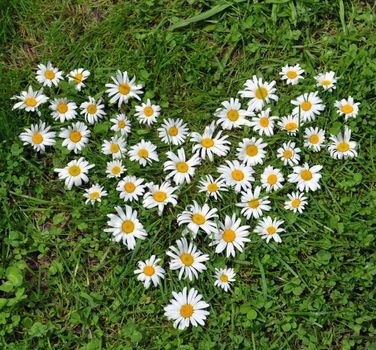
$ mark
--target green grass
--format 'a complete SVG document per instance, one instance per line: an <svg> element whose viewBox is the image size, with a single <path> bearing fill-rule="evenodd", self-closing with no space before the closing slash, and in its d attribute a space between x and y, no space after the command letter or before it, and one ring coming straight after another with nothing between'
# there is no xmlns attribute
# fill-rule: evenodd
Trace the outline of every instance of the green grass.
<svg viewBox="0 0 376 350"><path fill-rule="evenodd" d="M0 292L0 345L5 349L344 349L376 349L374 276L376 272L374 249L375 217L375 90L375 9L365 2L338 1L241 1L227 2L146 0L142 1L75 1L10 0L1 2L0 140L0 208L1 245ZM50 60L65 71L82 66L93 72L88 86L83 95L101 96L110 75L119 69L136 74L151 98L163 107L163 117L182 117L192 130L202 130L219 104L239 91L245 80L256 74L268 80L278 79L278 70L287 63L300 63L311 77L320 71L333 70L341 77L336 91L324 100L329 107L337 99L350 95L361 102L359 117L348 122L359 145L359 157L345 162L334 161L324 151L319 155L308 153L304 157L310 164L321 163L324 167L321 192L309 195L309 206L303 215L291 215L282 209L283 193L273 195L273 214L284 219L286 231L281 245L267 244L254 234L244 253L229 261L213 253L203 236L197 240L200 249L210 254L209 272L226 262L235 268L238 275L233 293L225 294L214 288L211 273L204 274L193 284L211 304L211 314L205 327L179 332L163 317L163 306L170 300L171 292L189 284L170 271L161 287L147 292L132 274L137 261L156 253L168 261L162 254L181 234L173 218L194 198L202 202L205 197L192 193L196 182L182 190L179 203L170 216L156 217L155 213L135 205L150 237L131 252L109 240L109 235L103 232L107 215L119 201L113 182L100 176L106 160L98 152L101 142L108 134L109 122L97 126L94 141L82 154L97 165L91 180L102 182L112 193L99 207L84 206L80 191L65 191L53 172L53 167L63 165L70 157L61 147L36 158L30 148L21 146L18 136L24 127L37 120L35 115L12 111L10 98L33 82L36 64ZM279 113L288 112L290 99L314 88L312 78L293 88L279 84L279 95L283 97ZM318 125L333 133L342 127L342 121L331 106L318 120ZM160 143L154 127L148 131L137 126L128 143L132 144L141 136L158 143L160 155L169 149ZM144 170L127 161L129 172L157 181L163 177L157 164ZM230 193L219 206L221 216L232 213L235 195ZM287 138L280 133L268 141L270 153ZM236 142L250 131L234 132L231 141ZM203 167L198 174L210 172L220 163Z"/></svg>

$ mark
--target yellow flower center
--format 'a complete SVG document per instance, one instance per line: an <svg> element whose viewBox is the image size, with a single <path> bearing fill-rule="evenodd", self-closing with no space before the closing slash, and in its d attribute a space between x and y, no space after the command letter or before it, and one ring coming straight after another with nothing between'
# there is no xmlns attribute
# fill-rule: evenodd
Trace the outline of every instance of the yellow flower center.
<svg viewBox="0 0 376 350"><path fill-rule="evenodd" d="M128 193L133 193L135 191L136 187L134 183L130 182L126 183L124 185L124 190Z"/></svg>
<svg viewBox="0 0 376 350"><path fill-rule="evenodd" d="M264 117L260 118L259 122L261 126L265 128L269 126L269 119L267 117Z"/></svg>
<svg viewBox="0 0 376 350"><path fill-rule="evenodd" d="M181 173L185 173L188 171L188 167L189 168L187 163L185 162L178 162L176 166L177 170Z"/></svg>
<svg viewBox="0 0 376 350"><path fill-rule="evenodd" d="M303 111L309 111L312 107L312 106L311 102L307 101L304 101L300 106Z"/></svg>
<svg viewBox="0 0 376 350"><path fill-rule="evenodd" d="M213 146L214 144L214 143L213 139L209 138L203 138L201 141L201 145L206 148L209 148Z"/></svg>
<svg viewBox="0 0 376 350"><path fill-rule="evenodd" d="M62 114L66 113L68 110L68 105L66 104L67 103L62 102L58 103L57 107L57 111Z"/></svg>
<svg viewBox="0 0 376 350"><path fill-rule="evenodd" d="M91 200L97 200L100 196L99 192L92 192L89 196Z"/></svg>
<svg viewBox="0 0 376 350"><path fill-rule="evenodd" d="M237 181L240 181L244 179L244 175L243 171L236 169L234 170L233 170L231 174L233 179Z"/></svg>
<svg viewBox="0 0 376 350"><path fill-rule="evenodd" d="M81 140L82 136L80 132L76 130L75 130L71 132L69 136L70 140L75 143L79 142Z"/></svg>
<svg viewBox="0 0 376 350"><path fill-rule="evenodd" d="M75 83L77 84L81 83L83 78L83 74L81 73L77 73L74 75Z"/></svg>
<svg viewBox="0 0 376 350"><path fill-rule="evenodd" d="M190 318L193 314L193 310L194 312L192 305L189 304L185 304L181 306L180 311L180 315L185 318Z"/></svg>
<svg viewBox="0 0 376 350"><path fill-rule="evenodd" d="M287 159L288 159L292 158L293 154L294 153L290 150L285 150L283 153L283 157Z"/></svg>
<svg viewBox="0 0 376 350"><path fill-rule="evenodd" d="M37 100L33 97L27 97L25 101L25 104L30 107L35 107L37 104Z"/></svg>
<svg viewBox="0 0 376 350"><path fill-rule="evenodd" d="M270 236L271 235L272 235L276 233L277 229L273 226L269 226L266 230Z"/></svg>
<svg viewBox="0 0 376 350"><path fill-rule="evenodd" d="M297 198L291 201L291 206L294 208L298 208L300 206L301 200Z"/></svg>
<svg viewBox="0 0 376 350"><path fill-rule="evenodd" d="M138 152L138 156L141 158L147 158L149 156L149 152L145 149L140 149Z"/></svg>
<svg viewBox="0 0 376 350"><path fill-rule="evenodd" d="M68 173L73 177L75 177L81 174L81 170L79 166L75 165L71 166L68 170Z"/></svg>
<svg viewBox="0 0 376 350"><path fill-rule="evenodd" d="M221 282L226 283L227 283L229 279L227 275L226 274L222 274L219 278Z"/></svg>
<svg viewBox="0 0 376 350"><path fill-rule="evenodd" d="M313 176L312 177L312 172L310 170L306 169L304 170L302 170L300 174L302 179L306 181L307 181L311 180Z"/></svg>
<svg viewBox="0 0 376 350"><path fill-rule="evenodd" d="M267 179L267 183L270 185L275 185L277 182L277 176L274 174L270 174Z"/></svg>
<svg viewBox="0 0 376 350"><path fill-rule="evenodd" d="M319 136L316 134L314 134L310 136L309 139L310 143L313 144L317 144L319 141Z"/></svg>
<svg viewBox="0 0 376 350"><path fill-rule="evenodd" d="M294 71L288 71L287 73L287 77L290 79L295 79L297 77L297 73Z"/></svg>
<svg viewBox="0 0 376 350"><path fill-rule="evenodd" d="M222 238L226 243L230 243L234 241L236 237L235 231L234 231L231 229L228 229L224 230Z"/></svg>
<svg viewBox="0 0 376 350"><path fill-rule="evenodd" d="M253 209L254 209L258 208L259 204L260 204L258 199L254 199L248 202L248 206Z"/></svg>
<svg viewBox="0 0 376 350"><path fill-rule="evenodd" d="M149 265L146 265L143 270L143 272L145 275L150 277L154 275L155 274L155 270L153 266Z"/></svg>
<svg viewBox="0 0 376 350"><path fill-rule="evenodd" d="M297 124L294 122L290 122L285 125L285 129L288 131L292 131L297 129Z"/></svg>
<svg viewBox="0 0 376 350"><path fill-rule="evenodd" d="M118 144L114 143L113 142L110 146L110 149L111 153L118 153L120 150L120 148Z"/></svg>
<svg viewBox="0 0 376 350"><path fill-rule="evenodd" d="M46 70L44 74L46 79L47 79L51 80L55 78L55 73L51 70Z"/></svg>
<svg viewBox="0 0 376 350"><path fill-rule="evenodd" d="M173 127L169 128L168 133L170 136L177 136L178 132L178 127L177 129L174 125Z"/></svg>
<svg viewBox="0 0 376 350"><path fill-rule="evenodd" d="M118 88L118 91L121 92L119 93L123 95L127 95L129 94L131 89L129 84L127 83L121 83Z"/></svg>
<svg viewBox="0 0 376 350"><path fill-rule="evenodd" d="M118 166L114 166L112 169L112 174L116 175L120 173L121 172L121 168Z"/></svg>
<svg viewBox="0 0 376 350"><path fill-rule="evenodd" d="M322 83L322 85L327 86L328 86L332 83L331 82L330 80L323 80Z"/></svg>
<svg viewBox="0 0 376 350"><path fill-rule="evenodd" d="M155 201L160 202L164 202L166 200L167 196L168 195L164 192L162 191L158 191L154 193L153 197Z"/></svg>
<svg viewBox="0 0 376 350"><path fill-rule="evenodd" d="M32 136L32 140L34 144L41 144L43 141L43 136L39 133L37 133Z"/></svg>
<svg viewBox="0 0 376 350"><path fill-rule="evenodd" d="M126 124L127 123L123 120L119 120L121 121L118 121L118 127L122 129L125 128Z"/></svg>
<svg viewBox="0 0 376 350"><path fill-rule="evenodd" d="M343 153L348 151L350 147L350 145L346 142L342 141L344 142L342 142L337 145L337 149L338 151Z"/></svg>
<svg viewBox="0 0 376 350"><path fill-rule="evenodd" d="M150 106L146 106L144 109L144 115L147 117L151 117L154 113L154 111L152 107Z"/></svg>
<svg viewBox="0 0 376 350"><path fill-rule="evenodd" d="M354 110L353 106L349 104L347 104L341 107L341 111L345 114L349 114L353 112Z"/></svg>
<svg viewBox="0 0 376 350"><path fill-rule="evenodd" d="M213 192L212 193L217 191L218 189L218 185L214 183L209 183L211 184L208 184L207 189L209 192Z"/></svg>
<svg viewBox="0 0 376 350"><path fill-rule="evenodd" d="M192 215L192 220L195 224L199 225L203 225L206 221L205 217L201 214L197 213Z"/></svg>
<svg viewBox="0 0 376 350"><path fill-rule="evenodd" d="M189 253L183 253L180 257L182 263L186 266L191 266L193 264L194 260L193 256Z"/></svg>
<svg viewBox="0 0 376 350"><path fill-rule="evenodd" d="M123 233L128 234L133 232L135 227L134 223L130 220L127 220L123 221L122 225L122 229Z"/></svg>
<svg viewBox="0 0 376 350"><path fill-rule="evenodd" d="M240 116L238 110L236 110L232 109L227 112L227 117L229 120L234 122L238 120Z"/></svg>
<svg viewBox="0 0 376 350"><path fill-rule="evenodd" d="M246 147L246 154L249 156L256 156L258 153L258 147L254 145L250 145Z"/></svg>
<svg viewBox="0 0 376 350"><path fill-rule="evenodd" d="M268 96L268 92L266 88L264 87L260 87L256 90L255 95L257 99L262 99L262 100L266 98Z"/></svg>
<svg viewBox="0 0 376 350"><path fill-rule="evenodd" d="M95 114L97 111L97 106L95 104L91 104L87 106L87 112L90 114Z"/></svg>

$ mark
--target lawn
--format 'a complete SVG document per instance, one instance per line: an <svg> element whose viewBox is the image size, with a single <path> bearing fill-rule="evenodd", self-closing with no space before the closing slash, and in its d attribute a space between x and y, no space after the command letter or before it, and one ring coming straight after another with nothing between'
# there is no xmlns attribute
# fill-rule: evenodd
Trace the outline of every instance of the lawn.
<svg viewBox="0 0 376 350"><path fill-rule="evenodd" d="M1 244L0 287L0 347L4 349L346 349L376 349L375 310L375 249L376 199L375 128L376 92L375 6L366 1L294 0L238 1L171 0L118 1L112 0L3 0L0 4L1 73L0 78L0 209ZM97 166L91 181L103 183L110 195L99 205L86 205L79 190L66 191L54 171L74 157L59 144L38 155L20 141L19 134L38 119L37 114L11 110L14 102L10 99L31 84L36 87L35 73L37 65L49 61L66 72L81 66L93 73L81 97L66 84L61 87L62 92L81 102L88 95L107 99L104 86L118 69L136 75L147 96L162 107L161 118L182 118L192 131L202 131L214 118L213 114L223 101L236 96L246 80L255 74L269 81L276 80L282 114L291 110L290 100L304 92L316 89L312 78L320 72L333 70L340 77L335 91L328 93L326 103L332 106L335 100L351 96L361 103L358 116L346 122L358 147L358 157L346 160L333 160L327 152L305 154L304 160L311 164L323 164L321 191L308 193L309 203L302 215L283 210L284 193L277 193L271 198L274 205L271 214L285 220L281 244L267 243L254 233L242 253L230 258L216 254L203 234L195 240L199 248L210 256L209 269L193 282L178 280L176 271L169 270L165 252L181 235L182 228L177 226L176 217L193 199L203 204L206 195L197 193L196 186L201 175L213 173L223 159L203 163L192 183L182 188L177 206L158 218L156 211L143 209L141 202L133 204L150 236L132 251L110 240L110 234L105 232L107 217L115 205L125 205L115 190L115 182L101 175L98 169L105 169L106 157L100 153L102 141L111 136L109 116L116 113L116 106L108 106L108 116L94 127L92 141L81 154ZM163 308L170 300L172 291L179 291L185 286L194 286L210 305L210 313L205 326L178 331L165 317ZM167 273L161 286L146 290L133 274L138 261L148 259L153 253L161 257ZM160 141L155 126L145 127L134 121L134 129L127 143L133 145L142 137L155 143L161 156L171 148ZM214 286L213 270L226 264L236 269L237 279L231 292L227 294ZM293 87L281 82L278 73L284 65L298 63L304 68L307 79ZM159 183L166 176L157 163L145 168L126 160L128 172ZM343 120L331 107L317 119L317 125L326 129L327 137L343 129ZM223 215L241 212L233 206L238 200L235 192L229 191L221 202L208 202ZM231 142L235 144L254 132L246 128L231 133ZM268 138L268 148L275 151L287 136ZM54 123L48 113L42 113L42 119ZM227 159L235 159L234 148ZM253 230L256 220L247 221ZM190 141L183 145L189 150Z"/></svg>

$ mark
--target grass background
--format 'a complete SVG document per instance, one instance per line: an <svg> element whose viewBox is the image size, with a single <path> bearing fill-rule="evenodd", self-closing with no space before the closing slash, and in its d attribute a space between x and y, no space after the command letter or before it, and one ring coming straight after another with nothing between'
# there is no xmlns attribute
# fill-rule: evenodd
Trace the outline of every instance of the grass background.
<svg viewBox="0 0 376 350"><path fill-rule="evenodd" d="M239 1L229 2L185 1L3 0L0 5L1 17L0 133L1 259L0 278L0 345L5 349L331 349L376 349L374 277L376 273L374 247L375 219L375 90L375 7L368 1ZM83 66L92 72L89 85L81 97L63 85L60 92L81 102L86 94L101 96L104 85L116 69L127 70L143 83L148 96L161 104L164 117L182 117L193 130L200 130L213 119L212 114L222 101L236 94L246 80L256 73L269 80L277 79L280 66L299 62L310 76L324 70L333 70L341 76L337 91L328 97L327 106L337 99L350 95L362 103L358 119L348 122L360 147L358 158L342 162L333 161L326 153L305 156L307 162L324 164L322 191L310 197L309 209L300 217L281 210L282 195L277 193L272 198L275 208L272 214L284 218L287 231L281 245L267 244L254 236L243 254L228 262L239 273L233 293L225 294L213 288L211 274L203 274L194 285L212 305L207 327L179 332L164 318L162 306L169 301L172 289L179 289L187 283L178 281L176 274L169 271L166 280L159 289L145 291L132 275L136 262L156 252L160 255L181 234L173 219L193 197L202 202L204 197L192 193L193 186L187 186L181 194L181 201L168 217L156 218L155 212L140 209L140 217L151 237L131 252L111 242L103 228L113 204L121 204L115 192L99 207L84 206L80 191L66 192L53 173L53 167L63 165L70 156L60 147L37 158L30 149L21 147L18 137L23 128L36 120L36 116L12 111L10 97L22 90L33 80L37 63L50 61L65 71ZM105 122L95 127L94 141L83 153L102 170L106 160L96 152L108 133L109 123ZM288 101L303 91L314 88L312 80L292 89L279 84L279 94L286 96L280 114L289 110ZM317 122L331 132L337 132L343 124L332 107ZM136 127L129 144L143 136L159 144L162 154L168 147L160 145L155 129ZM210 270L225 263L225 258L214 255L203 237L198 241L200 249L211 254ZM147 174L127 161L129 172L151 179L163 178L157 165ZM232 213L235 196L230 193L219 207L222 215ZM284 135L270 140L269 150L284 141ZM92 177L110 187L111 181L100 178L98 170ZM234 143L248 134L246 130L231 137ZM205 174L215 168L212 164L199 171ZM191 23L180 20L193 17L197 19Z"/></svg>

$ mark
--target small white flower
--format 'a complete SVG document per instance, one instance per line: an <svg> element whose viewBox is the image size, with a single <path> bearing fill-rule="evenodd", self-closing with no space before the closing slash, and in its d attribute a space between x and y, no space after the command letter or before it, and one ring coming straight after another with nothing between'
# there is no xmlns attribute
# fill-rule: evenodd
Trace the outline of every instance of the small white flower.
<svg viewBox="0 0 376 350"><path fill-rule="evenodd" d="M249 121L245 118L254 115L254 113L247 110L241 109L241 104L238 99L231 98L230 101L226 101L222 102L222 108L217 109L214 114L218 119L216 123L226 130L230 130L233 128L239 128L245 125L249 125Z"/></svg>
<svg viewBox="0 0 376 350"><path fill-rule="evenodd" d="M156 258L153 254L150 258L145 261L140 261L137 263L138 267L134 272L134 274L137 274L137 280L143 282L145 288L148 289L152 282L155 288L159 285L161 279L164 279L165 270L159 265L160 259Z"/></svg>
<svg viewBox="0 0 376 350"><path fill-rule="evenodd" d="M306 93L297 97L296 99L290 102L297 107L293 108L292 115L299 117L301 122L307 122L315 120L317 116L321 114L321 112L326 108L322 101L318 96L317 90L316 92Z"/></svg>
<svg viewBox="0 0 376 350"><path fill-rule="evenodd" d="M76 103L68 101L68 99L64 98L60 98L58 99L54 99L51 103L49 107L52 111L51 116L57 121L63 122L67 120L67 121L75 118L77 113L76 111L77 107Z"/></svg>
<svg viewBox="0 0 376 350"><path fill-rule="evenodd" d="M284 178L282 173L279 169L275 168L272 166L267 166L262 174L260 179L262 187L268 192L275 191L283 187L282 183L284 182Z"/></svg>
<svg viewBox="0 0 376 350"><path fill-rule="evenodd" d="M14 96L11 98L17 100L18 98L19 102L15 103L12 109L23 109L27 112L37 112L39 116L40 114L38 107L42 104L46 102L47 102L48 98L47 96L43 94L43 89L38 90L34 91L32 87L30 85L27 91L22 91L20 95L16 96Z"/></svg>
<svg viewBox="0 0 376 350"><path fill-rule="evenodd" d="M137 117L140 123L150 125L156 122L161 110L160 106L151 104L151 103L150 99L147 99L147 102L135 107L136 109L135 117Z"/></svg>
<svg viewBox="0 0 376 350"><path fill-rule="evenodd" d="M216 280L215 279L214 285L218 287L223 289L226 292L230 291L232 283L235 282L235 275L236 275L235 271L231 268L226 267L221 269L216 268L215 270L215 274L214 276Z"/></svg>
<svg viewBox="0 0 376 350"><path fill-rule="evenodd" d="M125 155L126 149L126 142L122 136L113 136L110 141L106 140L105 139L102 145L102 153L106 155L112 155L114 159L118 159L123 157Z"/></svg>
<svg viewBox="0 0 376 350"><path fill-rule="evenodd" d="M284 229L280 227L284 222L283 220L272 219L269 215L259 221L254 231L260 235L262 239L266 239L267 244L273 238L275 242L279 243L283 242L279 234L280 233L285 231Z"/></svg>
<svg viewBox="0 0 376 350"><path fill-rule="evenodd" d="M100 184L94 184L96 185L92 185L89 189L85 189L85 193L83 195L86 199L85 204L87 204L90 202L93 206L95 203L96 202L101 202L101 198L105 196L108 196L108 194L106 190L104 190L104 187L99 185Z"/></svg>
<svg viewBox="0 0 376 350"><path fill-rule="evenodd" d="M82 150L89 141L90 131L86 125L82 122L76 122L66 128L62 128L59 134L59 137L64 139L62 145L68 148L68 150L73 151L77 154L78 152Z"/></svg>
<svg viewBox="0 0 376 350"><path fill-rule="evenodd" d="M215 179L210 175L205 175L207 176L200 181L199 192L203 192L207 194L208 197L214 197L215 200L219 199L217 198L222 198L221 192L223 192L227 191L227 188L224 183L225 182L222 178Z"/></svg>
<svg viewBox="0 0 376 350"><path fill-rule="evenodd" d="M149 191L146 192L144 196L143 205L146 209L150 209L156 207L158 208L158 215L161 216L163 212L165 206L169 203L171 203L173 207L177 205L177 194L175 194L177 187L172 187L169 181L164 181L161 185L151 184L148 185Z"/></svg>
<svg viewBox="0 0 376 350"><path fill-rule="evenodd" d="M296 85L299 81L299 79L303 79L305 78L301 75L305 72L304 71L300 66L301 65L297 64L294 66L289 66L287 65L283 67L281 73L280 71L281 78L282 80L286 80L286 84Z"/></svg>
<svg viewBox="0 0 376 350"><path fill-rule="evenodd" d="M288 176L288 181L292 183L297 183L297 188L301 191L315 191L320 188L319 181L322 175L319 173L322 168L322 165L316 165L310 168L307 162L302 166L295 166L293 169L293 173Z"/></svg>
<svg viewBox="0 0 376 350"><path fill-rule="evenodd" d="M149 163L150 164L154 161L158 162L159 158L157 152L156 153L157 147L149 141L145 141L142 139L139 143L131 147L128 153L129 156L131 161L137 161L141 166L145 166Z"/></svg>
<svg viewBox="0 0 376 350"><path fill-rule="evenodd" d="M126 176L119 182L116 188L116 190L120 192L119 196L126 201L136 201L140 198L139 197L143 196L145 190L144 179L142 178L137 178L134 176Z"/></svg>
<svg viewBox="0 0 376 350"><path fill-rule="evenodd" d="M323 144L325 140L325 131L322 129L310 127L305 129L304 142L304 146L309 148L316 152L320 151L321 149L324 145Z"/></svg>
<svg viewBox="0 0 376 350"><path fill-rule="evenodd" d="M218 167L218 173L220 173L220 177L224 179L227 186L232 186L237 193L248 188L251 186L251 182L255 180L252 175L254 171L251 167L244 163L240 163L238 160L232 161L226 160L226 165L222 165Z"/></svg>
<svg viewBox="0 0 376 350"><path fill-rule="evenodd" d="M64 80L63 76L63 72L52 66L51 62L48 62L47 65L48 66L41 64L38 65L38 69L36 73L36 77L37 81L45 86L51 87L53 85L57 87L60 81L60 80Z"/></svg>
<svg viewBox="0 0 376 350"><path fill-rule="evenodd" d="M39 123L31 125L30 129L26 128L24 132L20 134L20 138L23 142L24 145L30 144L35 151L43 153L45 150L45 146L52 146L56 143L55 138L56 134L54 131L50 131L51 127L47 126L45 122L39 121Z"/></svg>
<svg viewBox="0 0 376 350"><path fill-rule="evenodd" d="M336 101L334 105L337 109L337 113L340 115L344 115L345 117L345 121L347 121L349 117L354 117L354 118L358 115L359 107L360 103L358 102L355 103L353 98L349 95L348 99L343 99L340 101Z"/></svg>
<svg viewBox="0 0 376 350"><path fill-rule="evenodd" d="M289 115L290 116L285 116L281 118L281 119L278 123L280 129L286 131L288 134L295 135L296 133L299 129L300 125L299 120L299 116L297 115L293 116Z"/></svg>
<svg viewBox="0 0 376 350"><path fill-rule="evenodd" d="M274 133L274 122L279 118L276 116L270 116L270 108L269 108L264 111L261 111L258 115L258 116L252 118L250 124L254 131L259 133L260 137L264 134L267 136L272 136Z"/></svg>
<svg viewBox="0 0 376 350"><path fill-rule="evenodd" d="M121 176L124 172L126 169L123 165L121 160L112 160L114 161L107 162L106 171L107 177L110 178L117 178Z"/></svg>
<svg viewBox="0 0 376 350"><path fill-rule="evenodd" d="M113 124L111 128L114 132L121 132L119 133L123 136L127 136L130 133L131 129L131 123L129 119L124 115L126 114L121 113L116 116L116 118L109 119Z"/></svg>
<svg viewBox="0 0 376 350"><path fill-rule="evenodd" d="M176 145L180 145L184 143L187 136L189 132L188 126L184 123L182 119L169 119L164 120L160 128L158 128L159 136L164 143Z"/></svg>
<svg viewBox="0 0 376 350"><path fill-rule="evenodd" d="M331 135L330 139L332 143L328 145L328 149L332 158L337 159L345 159L352 158L357 156L356 145L358 144L354 141L351 141L351 130L346 126L345 126L343 135L341 132L336 136Z"/></svg>
<svg viewBox="0 0 376 350"><path fill-rule="evenodd" d="M277 150L278 155L278 159L279 158L283 161L284 165L288 165L292 166L298 164L300 160L300 155L298 154L302 151L301 150L300 148L296 147L295 142L288 141L288 142L283 143L282 147Z"/></svg>
<svg viewBox="0 0 376 350"><path fill-rule="evenodd" d="M336 88L336 86L335 85L338 79L339 78L335 77L335 72L331 71L330 72L322 73L318 74L315 78L316 82L317 82L316 86L318 87L322 87L324 91L329 91L329 92Z"/></svg>
<svg viewBox="0 0 376 350"><path fill-rule="evenodd" d="M304 196L304 193L296 192L294 192L290 194L287 194L288 198L285 202L284 208L292 211L295 213L297 212L302 213L306 204L307 204L307 197Z"/></svg>
<svg viewBox="0 0 376 350"><path fill-rule="evenodd" d="M263 160L266 155L266 151L265 148L268 144L264 143L262 138L257 139L253 136L251 139L247 138L243 139L239 144L239 146L237 149L237 156L239 160L245 163L250 166L252 166L263 163Z"/></svg>
<svg viewBox="0 0 376 350"><path fill-rule="evenodd" d="M85 102L80 105L81 113L84 116L88 123L93 124L104 117L107 114L104 110L104 104L102 104L102 100L100 99L97 101L93 98L89 96L89 101Z"/></svg>
<svg viewBox="0 0 376 350"><path fill-rule="evenodd" d="M253 192L251 188L246 190L241 193L241 202L235 205L241 208L241 214L245 216L248 220L253 217L257 219L263 215L263 211L270 211L271 208L269 198L268 196L260 196L261 190L261 186L256 186Z"/></svg>
<svg viewBox="0 0 376 350"><path fill-rule="evenodd" d="M90 76L91 73L83 68L79 68L74 70L69 73L68 78L69 81L74 83L75 84L75 88L79 91L81 91L82 88L86 86L87 85L83 82Z"/></svg>

